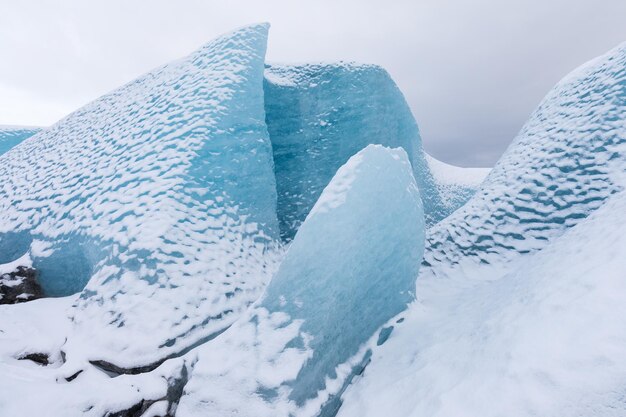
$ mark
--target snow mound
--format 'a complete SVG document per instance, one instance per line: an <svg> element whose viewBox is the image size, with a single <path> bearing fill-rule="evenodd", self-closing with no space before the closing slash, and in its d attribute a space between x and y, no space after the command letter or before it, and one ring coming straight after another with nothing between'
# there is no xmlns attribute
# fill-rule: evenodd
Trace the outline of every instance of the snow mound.
<svg viewBox="0 0 626 417"><path fill-rule="evenodd" d="M284 259L262 298L248 314L248 319L238 322L219 338L199 348L199 357L177 412L177 416L233 415L264 416L317 415L323 405L336 397L368 356L367 352L377 331L414 299L412 291L423 252L424 232L423 212L419 193L407 155L401 148L394 150L371 144L340 168L297 233Z"/></svg>
<svg viewBox="0 0 626 417"><path fill-rule="evenodd" d="M626 169L626 49L624 44L570 74L553 88L532 115L503 156L491 171L480 189L466 205L430 231L425 259L428 265L444 264L452 265L469 258L480 263L500 263L542 248L554 237L558 236L602 205L609 196L623 188L623 180Z"/></svg>

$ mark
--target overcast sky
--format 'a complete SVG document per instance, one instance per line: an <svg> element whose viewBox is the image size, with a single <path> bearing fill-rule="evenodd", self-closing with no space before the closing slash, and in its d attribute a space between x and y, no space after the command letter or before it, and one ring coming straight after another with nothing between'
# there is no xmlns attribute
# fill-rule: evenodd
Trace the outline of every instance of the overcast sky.
<svg viewBox="0 0 626 417"><path fill-rule="evenodd" d="M73 110L162 63L183 56L220 34L246 24L263 21L272 23L267 60L285 62L352 60L380 64L387 69L403 91L419 124L426 150L441 160L463 166L489 166L496 161L541 99L557 81L577 66L626 40L626 0L344 0L286 1L264 0L55 0L0 0L0 124L49 125Z"/></svg>

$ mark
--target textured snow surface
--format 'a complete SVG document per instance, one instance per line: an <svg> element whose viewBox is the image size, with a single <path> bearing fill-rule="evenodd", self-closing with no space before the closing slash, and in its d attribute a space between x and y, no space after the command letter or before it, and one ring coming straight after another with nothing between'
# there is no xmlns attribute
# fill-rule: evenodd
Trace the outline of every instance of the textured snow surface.
<svg viewBox="0 0 626 417"><path fill-rule="evenodd" d="M0 155L5 153L15 146L20 143L24 140L32 136L42 129L34 127L10 126L6 126L0 125Z"/></svg>
<svg viewBox="0 0 626 417"><path fill-rule="evenodd" d="M490 171L490 168L463 168L450 165L438 160L427 154L425 154L427 164L432 175L440 196L442 205L448 208L447 211L451 213L458 208L464 205L476 192L483 181Z"/></svg>
<svg viewBox="0 0 626 417"><path fill-rule="evenodd" d="M84 366L84 359L107 361L121 367L143 366L172 355L228 327L248 304L257 299L272 270L271 251L278 236L276 198L271 148L264 120L263 75L268 25L247 27L216 39L187 57L157 69L83 107L0 158L0 262L9 262L29 251L47 295L67 295L84 289L72 311L74 329L65 347L68 373Z"/></svg>
<svg viewBox="0 0 626 417"><path fill-rule="evenodd" d="M626 331L620 319L625 314L626 224L623 220L626 208L626 160L626 44L572 72L550 92L470 202L428 232L424 266L417 280L416 301L406 314L404 322L382 348L375 350L363 377L349 388L338 416L431 416L435 417L490 416L624 416L626 411L622 390L626 381Z"/></svg>
<svg viewBox="0 0 626 417"><path fill-rule="evenodd" d="M268 65L265 71L265 97L266 119L273 147L278 197L278 216L283 239L290 240L336 171L353 155L371 143L392 147L403 147L408 154L423 199L427 223L431 224L449 214L452 210L443 204L426 162L417 125L401 92L385 70L378 66L349 63L332 64Z"/></svg>
<svg viewBox="0 0 626 417"><path fill-rule="evenodd" d="M318 415L321 406L338 393L367 353L372 338L385 323L404 309L414 296L412 292L424 247L424 222L420 196L407 155L401 148L394 150L371 144L340 168L297 233L281 265L262 298L249 313L249 318L238 322L217 339L199 348L199 357L177 412L178 417L235 415L255 417L265 416Z"/></svg>
<svg viewBox="0 0 626 417"><path fill-rule="evenodd" d="M553 88L532 115L517 137L487 177L481 188L466 205L430 231L425 259L429 265L458 263L463 258L485 263L494 263L543 248L553 236L557 236L599 207L608 196L622 188L626 164L626 43L574 71Z"/></svg>

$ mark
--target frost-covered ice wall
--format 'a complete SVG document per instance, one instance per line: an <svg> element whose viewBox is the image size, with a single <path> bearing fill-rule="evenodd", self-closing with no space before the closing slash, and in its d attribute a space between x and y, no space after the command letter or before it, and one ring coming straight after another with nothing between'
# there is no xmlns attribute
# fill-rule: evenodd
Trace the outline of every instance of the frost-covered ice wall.
<svg viewBox="0 0 626 417"><path fill-rule="evenodd" d="M265 99L266 119L273 148L278 196L278 216L283 239L291 240L315 202L338 168L353 155L371 143L392 147L403 147L408 154L422 196L427 223L431 224L447 216L451 210L443 204L425 159L417 124L401 92L385 70L378 66L347 63L334 64L268 65L265 71Z"/></svg>
<svg viewBox="0 0 626 417"><path fill-rule="evenodd" d="M200 356L176 415L182 417L214 415L277 416L304 415L317 415L322 405L339 392L354 368L364 359L367 343L386 322L403 310L414 297L413 288L423 252L425 227L420 196L406 153L401 149L394 150L371 144L342 166L325 189L302 225L263 297L248 314L249 318L238 322L217 339L200 348Z"/></svg>
<svg viewBox="0 0 626 417"><path fill-rule="evenodd" d="M20 143L24 140L32 136L42 129L33 127L9 126L4 126L0 125L0 155L4 154L12 148Z"/></svg>
<svg viewBox="0 0 626 417"><path fill-rule="evenodd" d="M277 239L276 198L271 147L264 119L263 76L268 25L243 28L213 41L187 57L157 69L91 103L0 157L0 258L28 251L47 295L66 295L84 289L73 311L75 331L65 348L70 360L74 351L89 352L89 360L102 360L126 368L157 361L226 328L243 308L258 297L271 268L271 251Z"/></svg>

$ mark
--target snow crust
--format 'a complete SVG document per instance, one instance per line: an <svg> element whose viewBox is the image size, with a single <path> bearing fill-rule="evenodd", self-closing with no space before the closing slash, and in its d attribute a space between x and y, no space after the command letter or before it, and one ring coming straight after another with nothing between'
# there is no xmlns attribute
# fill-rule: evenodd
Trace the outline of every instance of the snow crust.
<svg viewBox="0 0 626 417"><path fill-rule="evenodd" d="M199 348L199 358L177 412L179 417L236 415L249 416L315 416L332 396L338 394L354 368L367 356L364 347L386 322L404 309L414 296L412 291L424 247L424 222L420 196L407 155L402 149L391 150L380 146L370 145L347 162L332 180L299 230L284 259L262 298L248 314L248 319L239 321L217 339ZM336 201L340 194L342 203L328 206L328 201ZM345 178L352 178L348 186Z"/></svg>

